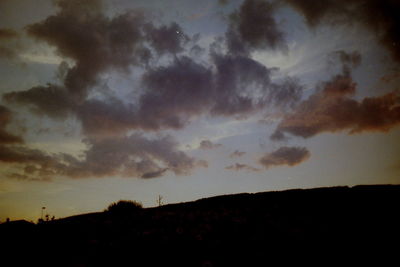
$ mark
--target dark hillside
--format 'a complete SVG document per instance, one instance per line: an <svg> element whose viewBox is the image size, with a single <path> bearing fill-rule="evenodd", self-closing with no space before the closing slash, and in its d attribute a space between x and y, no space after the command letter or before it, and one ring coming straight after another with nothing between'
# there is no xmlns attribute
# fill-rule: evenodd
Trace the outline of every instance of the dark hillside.
<svg viewBox="0 0 400 267"><path fill-rule="evenodd" d="M400 236L400 222L399 215L400 186L379 185L375 186L338 187L219 196L186 203L166 205L161 207L135 210L119 213L105 212L80 215L35 225L23 223L16 224L12 222L0 225L0 231L4 255L17 251L21 257L14 260L31 260L42 265L62 266L252 266L265 265L273 259L293 260L297 257L311 257L324 255L331 258L348 255L361 255L365 258L375 255L398 253Z"/></svg>

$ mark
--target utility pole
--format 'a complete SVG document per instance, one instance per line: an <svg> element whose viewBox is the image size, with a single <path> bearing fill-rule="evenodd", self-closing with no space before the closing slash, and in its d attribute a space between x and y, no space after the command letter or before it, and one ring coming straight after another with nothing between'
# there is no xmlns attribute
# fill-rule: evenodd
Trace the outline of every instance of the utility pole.
<svg viewBox="0 0 400 267"><path fill-rule="evenodd" d="M159 195L158 194L157 202L158 206L162 206L164 203L162 202L163 196Z"/></svg>

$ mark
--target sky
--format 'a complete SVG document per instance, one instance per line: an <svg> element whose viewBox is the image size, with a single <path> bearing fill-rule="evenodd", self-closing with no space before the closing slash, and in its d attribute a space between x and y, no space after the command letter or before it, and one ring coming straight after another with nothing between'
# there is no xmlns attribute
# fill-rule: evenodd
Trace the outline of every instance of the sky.
<svg viewBox="0 0 400 267"><path fill-rule="evenodd" d="M110 203L123 199L139 201L146 207L156 206L159 195L165 204L184 202L217 195L290 189L366 184L400 184L400 19L397 13L400 3L393 0L330 0L317 2L310 0L102 0L0 0L0 222L7 218L37 220L45 206L45 213L57 218L104 210Z"/></svg>

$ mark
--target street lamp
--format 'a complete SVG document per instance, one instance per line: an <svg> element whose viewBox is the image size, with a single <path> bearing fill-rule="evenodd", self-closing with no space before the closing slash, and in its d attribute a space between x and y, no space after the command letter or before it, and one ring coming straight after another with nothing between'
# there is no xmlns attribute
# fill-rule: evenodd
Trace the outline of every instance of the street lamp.
<svg viewBox="0 0 400 267"><path fill-rule="evenodd" d="M41 220L43 220L43 212L45 208L46 210L46 207L42 207L41 212Z"/></svg>

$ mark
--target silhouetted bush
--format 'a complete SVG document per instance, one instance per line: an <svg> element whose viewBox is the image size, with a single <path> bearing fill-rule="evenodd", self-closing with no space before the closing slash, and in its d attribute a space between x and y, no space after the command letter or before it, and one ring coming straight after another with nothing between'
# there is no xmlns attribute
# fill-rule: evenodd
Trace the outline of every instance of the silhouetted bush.
<svg viewBox="0 0 400 267"><path fill-rule="evenodd" d="M111 203L105 211L110 213L119 214L126 214L137 211L142 209L142 203L136 201L128 200L121 200L117 202Z"/></svg>

